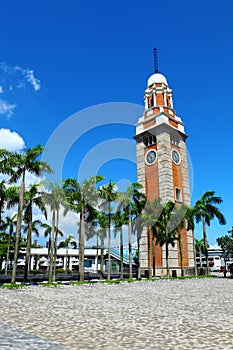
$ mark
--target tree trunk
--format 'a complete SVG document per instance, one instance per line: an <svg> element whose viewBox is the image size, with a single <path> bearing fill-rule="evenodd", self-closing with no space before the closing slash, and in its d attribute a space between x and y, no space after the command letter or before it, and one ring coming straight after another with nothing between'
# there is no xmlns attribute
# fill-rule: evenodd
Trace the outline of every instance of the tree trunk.
<svg viewBox="0 0 233 350"><path fill-rule="evenodd" d="M203 267L202 256L202 252L200 247L199 253L200 263L200 264L201 269Z"/></svg>
<svg viewBox="0 0 233 350"><path fill-rule="evenodd" d="M65 269L65 273L67 276L67 272L68 258L69 260L68 253L68 244L66 247L66 256Z"/></svg>
<svg viewBox="0 0 233 350"><path fill-rule="evenodd" d="M140 238L137 239L138 251L138 278L141 278L140 263Z"/></svg>
<svg viewBox="0 0 233 350"><path fill-rule="evenodd" d="M10 253L10 249L11 239L13 231L13 229L11 226L9 230L8 242L7 251L6 260L5 271L5 275L7 275L8 270L8 266Z"/></svg>
<svg viewBox="0 0 233 350"><path fill-rule="evenodd" d="M120 279L123 279L124 275L123 277L124 264L123 260L124 258L123 243L123 236L122 227L121 225L120 238Z"/></svg>
<svg viewBox="0 0 233 350"><path fill-rule="evenodd" d="M51 242L49 258L49 284L52 284L53 282L53 276L54 258L54 253L55 235L55 210L53 210L52 219L52 223L51 238Z"/></svg>
<svg viewBox="0 0 233 350"><path fill-rule="evenodd" d="M79 278L80 282L84 282L84 254L85 236L85 208L82 208L82 210L80 216L80 223L81 227L80 230L79 249Z"/></svg>
<svg viewBox="0 0 233 350"><path fill-rule="evenodd" d="M110 201L109 204L109 219L108 236L108 270L107 279L110 280L111 278L111 222Z"/></svg>
<svg viewBox="0 0 233 350"><path fill-rule="evenodd" d="M24 183L25 174L23 174L23 177L20 189L20 195L18 207L18 212L16 230L15 248L14 251L14 261L12 275L11 284L15 284L16 282L17 264L19 247L21 231L22 219L23 206L24 202L25 182Z"/></svg>
<svg viewBox="0 0 233 350"><path fill-rule="evenodd" d="M28 280L28 275L30 267L30 260L31 246L32 228L32 215L30 214L29 222L28 224L27 241L26 255L25 260L25 265L24 278L24 282L27 282Z"/></svg>
<svg viewBox="0 0 233 350"><path fill-rule="evenodd" d="M57 252L57 247L58 233L59 217L59 209L57 209L56 212L56 221L55 226L56 228L55 233L54 248L53 265L53 276L52 278L54 284L56 280L56 268Z"/></svg>
<svg viewBox="0 0 233 350"><path fill-rule="evenodd" d="M130 269L129 273L129 277L131 280L133 276L132 265L132 222L131 215L131 211L129 208L129 219L128 232L129 248L129 265Z"/></svg>
<svg viewBox="0 0 233 350"><path fill-rule="evenodd" d="M148 248L148 277L151 278L151 244L150 233L150 229L151 228L147 227L147 232Z"/></svg>
<svg viewBox="0 0 233 350"><path fill-rule="evenodd" d="M206 259L207 275L211 274L210 273L209 265L208 256L208 244L206 230L206 222L204 217L202 217L203 233L204 246Z"/></svg>
<svg viewBox="0 0 233 350"><path fill-rule="evenodd" d="M178 233L179 249L180 256L181 268L181 276L184 276L183 258L183 245L182 236L182 232L179 231Z"/></svg>
<svg viewBox="0 0 233 350"><path fill-rule="evenodd" d="M98 273L98 263L99 259L98 254L99 256L99 247L98 249L99 242L98 241L99 235L97 231L97 239L96 243L97 247L96 258L97 263L96 264L96 273Z"/></svg>
<svg viewBox="0 0 233 350"><path fill-rule="evenodd" d="M166 243L166 269L167 277L169 277L169 256L168 243Z"/></svg>
<svg viewBox="0 0 233 350"><path fill-rule="evenodd" d="M156 274L156 263L155 248L155 238L153 232L152 234L152 252L153 268L153 276L157 275Z"/></svg>
<svg viewBox="0 0 233 350"><path fill-rule="evenodd" d="M197 270L196 254L195 241L194 234L194 230L192 230L193 244L193 250L194 258L194 262L195 276L196 276L198 275Z"/></svg>
<svg viewBox="0 0 233 350"><path fill-rule="evenodd" d="M101 250L100 265L101 265L100 268L100 278L102 281L103 277L104 263L104 236L105 232L104 229L101 229Z"/></svg>

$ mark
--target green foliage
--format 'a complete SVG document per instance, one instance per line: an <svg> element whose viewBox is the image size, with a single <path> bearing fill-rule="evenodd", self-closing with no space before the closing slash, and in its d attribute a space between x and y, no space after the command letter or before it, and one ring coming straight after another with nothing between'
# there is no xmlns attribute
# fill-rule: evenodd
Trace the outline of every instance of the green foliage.
<svg viewBox="0 0 233 350"><path fill-rule="evenodd" d="M2 284L4 285L0 285L0 288L7 289L20 289L26 286L25 284Z"/></svg>
<svg viewBox="0 0 233 350"><path fill-rule="evenodd" d="M43 283L39 285L42 287L59 287L59 284L57 283Z"/></svg>

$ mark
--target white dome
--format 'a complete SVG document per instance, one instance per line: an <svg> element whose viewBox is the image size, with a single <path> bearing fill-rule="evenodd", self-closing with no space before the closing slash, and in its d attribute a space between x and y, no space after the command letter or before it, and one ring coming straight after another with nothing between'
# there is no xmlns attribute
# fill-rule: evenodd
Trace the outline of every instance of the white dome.
<svg viewBox="0 0 233 350"><path fill-rule="evenodd" d="M157 73L156 73L151 76L150 77L148 80L148 82L147 86L149 86L155 83L163 83L167 85L168 85L167 82L166 78L161 74Z"/></svg>

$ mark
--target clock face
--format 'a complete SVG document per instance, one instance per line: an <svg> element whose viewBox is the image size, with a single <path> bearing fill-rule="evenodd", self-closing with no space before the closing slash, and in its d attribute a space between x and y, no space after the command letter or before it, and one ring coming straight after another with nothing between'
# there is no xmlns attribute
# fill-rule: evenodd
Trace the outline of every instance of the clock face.
<svg viewBox="0 0 233 350"><path fill-rule="evenodd" d="M172 151L172 159L177 166L180 162L180 155L178 151L174 149Z"/></svg>
<svg viewBox="0 0 233 350"><path fill-rule="evenodd" d="M145 158L146 164L151 165L155 163L157 158L157 154L155 150L151 150L147 152Z"/></svg>

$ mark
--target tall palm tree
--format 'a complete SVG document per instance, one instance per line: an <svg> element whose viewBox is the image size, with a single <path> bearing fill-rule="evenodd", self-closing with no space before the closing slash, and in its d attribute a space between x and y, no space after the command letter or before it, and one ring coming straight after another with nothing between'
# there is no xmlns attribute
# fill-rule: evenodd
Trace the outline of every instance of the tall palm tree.
<svg viewBox="0 0 233 350"><path fill-rule="evenodd" d="M138 267L138 278L141 278L140 260L140 242L144 228L144 222L143 213L140 214L142 215L137 216L133 221L133 230L136 234L137 238L137 249ZM149 262L149 259L148 260Z"/></svg>
<svg viewBox="0 0 233 350"><path fill-rule="evenodd" d="M120 234L119 246L120 248L120 279L123 279L123 263L124 258L123 243L123 226L127 224L128 220L127 221L126 213L121 211L117 211L113 216L112 220L114 224L114 233L115 237L118 231Z"/></svg>
<svg viewBox="0 0 233 350"><path fill-rule="evenodd" d="M156 242L158 234L158 221L162 212L163 209L160 198L155 198L153 202L146 201L141 215L140 216L143 225L146 226L147 230L148 262L148 269L149 279L152 275L151 266L151 262L152 260L153 268L153 275L155 275L156 266L155 247Z"/></svg>
<svg viewBox="0 0 233 350"><path fill-rule="evenodd" d="M16 277L18 254L20 237L20 233L22 224L22 216L24 203L25 181L26 173L30 173L36 176L40 176L44 172L52 172L50 166L45 162L38 160L38 158L42 153L44 148L40 145L39 145L20 153L4 153L1 159L0 166L1 172L5 173L10 175L9 183L15 183L19 180L21 181L18 207L18 211L16 231L16 235L14 257L14 263L13 267L11 283L15 285ZM2 166L5 162L5 168Z"/></svg>
<svg viewBox="0 0 233 350"><path fill-rule="evenodd" d="M70 245L74 248L77 248L77 242L73 239L75 239L74 235L70 234L69 234L66 239L60 242L59 243L58 248L66 248L66 257L65 270L65 274L67 274L68 257L68 249Z"/></svg>
<svg viewBox="0 0 233 350"><path fill-rule="evenodd" d="M176 206L175 205L171 218L173 225L174 228L177 233L177 238L179 249L180 260L181 270L181 276L184 276L184 272L183 255L183 243L182 232L185 226L186 222L186 217L185 217L187 210L187 206L183 204L184 205Z"/></svg>
<svg viewBox="0 0 233 350"><path fill-rule="evenodd" d="M144 194L139 191L144 187L139 183L134 183L130 184L125 192L121 193L119 193L119 201L118 210L122 210L122 208L127 215L128 221L128 238L129 256L130 272L130 276L128 277L132 278L133 276L132 265L132 218L139 215L141 212L145 203L145 198Z"/></svg>
<svg viewBox="0 0 233 350"><path fill-rule="evenodd" d="M12 215L14 216L8 217L10 216L5 217L4 222L2 222L1 229L1 230L5 231L8 227L8 236L7 249L6 258L5 271L5 275L7 275L8 269L9 259L10 255L10 251L12 243L12 237L14 230L15 226L16 228L17 218L17 214Z"/></svg>
<svg viewBox="0 0 233 350"><path fill-rule="evenodd" d="M66 205L66 200L63 189L62 188L59 183L53 182L55 183L50 183L48 186L48 192L44 192L43 195L43 199L45 204L49 205L50 208L52 213L52 220L51 241L49 261L49 282L51 285L54 281L55 283L56 275L56 259L57 241L58 237L59 219L59 215L62 205Z"/></svg>
<svg viewBox="0 0 233 350"><path fill-rule="evenodd" d="M2 218L2 214L4 213L4 209L9 209L14 207L19 201L19 187L17 186L7 186L7 182L4 180L3 179L0 183L0 224L1 226Z"/></svg>
<svg viewBox="0 0 233 350"><path fill-rule="evenodd" d="M103 279L104 265L104 240L107 236L108 222L108 215L106 212L102 211L98 211L97 216L97 221L100 228L100 250L101 248L100 255L100 278Z"/></svg>
<svg viewBox="0 0 233 350"><path fill-rule="evenodd" d="M199 239L199 241L196 237L195 240L195 249L198 253L200 261L200 268L204 267L203 266L202 259L202 253L205 252L204 240L203 239Z"/></svg>
<svg viewBox="0 0 233 350"><path fill-rule="evenodd" d="M40 227L44 229L44 237L47 238L48 236L48 260L50 259L51 249L51 243L52 239L51 238L53 229L58 235L60 235L62 238L64 235L64 233L57 227L54 228L50 225L46 223L42 223Z"/></svg>
<svg viewBox="0 0 233 350"><path fill-rule="evenodd" d="M116 183L114 182L112 183L110 179L110 182L106 185L102 186L99 191L100 197L105 201L101 204L104 205L108 204L108 272L107 279L110 280L111 276L111 222L112 212L111 203L116 201L118 197L118 194L115 189Z"/></svg>
<svg viewBox="0 0 233 350"><path fill-rule="evenodd" d="M6 193L7 188L6 186L6 182L7 181L4 180L0 181L0 224L1 226L2 219L2 215L4 211L6 202L7 202L7 198L8 200Z"/></svg>
<svg viewBox="0 0 233 350"><path fill-rule="evenodd" d="M40 209L40 210L44 215L47 220L47 213L45 205L44 200L43 194L39 190L40 185L38 184L34 184L36 185L31 185L29 189L25 192L25 197L24 220L25 224L26 222L26 227L24 230L25 233L27 233L27 245L25 262L24 281L27 282L28 278L28 274L30 266L31 245L32 237L32 232L39 236L39 232L37 228L37 225L41 225L42 222L38 220L33 221L33 208L36 207Z"/></svg>
<svg viewBox="0 0 233 350"><path fill-rule="evenodd" d="M77 182L77 180L73 178L70 178L63 180L63 188L67 201L69 204L69 208L66 209L65 214L69 209L75 212L80 214L79 239L79 277L81 282L85 281L84 280L84 259L85 237L85 226L87 222L89 217L94 218L95 207L98 201L98 194L96 188L97 183L103 180L103 177L98 175L99 176L94 176L88 179L81 184Z"/></svg>
<svg viewBox="0 0 233 350"><path fill-rule="evenodd" d="M175 246L176 236L176 227L174 227L172 220L171 221L173 211L175 206L174 202L168 201L170 202L165 203L163 207L163 209L158 221L156 223L158 228L157 235L156 244L158 244L162 247L164 245L165 245L166 257L166 268L167 276L169 276L169 245L170 243L173 247Z"/></svg>
<svg viewBox="0 0 233 350"><path fill-rule="evenodd" d="M226 223L225 217L223 215L217 207L216 204L220 204L223 202L222 201L221 197L215 196L215 191L206 191L202 196L196 203L195 205L196 213L196 219L197 223L202 221L204 247L206 259L207 269L207 274L211 273L210 272L208 258L208 242L206 229L206 225L210 226L210 223L212 219L217 218L217 219L221 225L225 225Z"/></svg>

